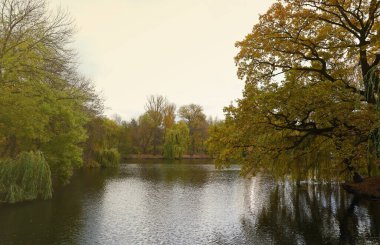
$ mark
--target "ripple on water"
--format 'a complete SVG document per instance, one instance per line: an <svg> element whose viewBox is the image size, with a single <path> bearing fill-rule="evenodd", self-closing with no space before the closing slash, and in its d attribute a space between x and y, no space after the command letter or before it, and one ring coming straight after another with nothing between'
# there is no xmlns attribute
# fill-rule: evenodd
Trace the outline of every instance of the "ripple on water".
<svg viewBox="0 0 380 245"><path fill-rule="evenodd" d="M343 192L338 185L328 186L305 185L298 189L288 183L277 184L268 176L260 176L250 179L241 179L238 167L222 171L215 170L212 165L180 164L131 164L122 166L119 171L109 170L100 170L84 171L76 175L71 185L55 195L52 201L36 202L13 206L0 207L0 244L261 244L352 243L375 239L380 236L380 208L379 203L361 201L357 202Z"/></svg>

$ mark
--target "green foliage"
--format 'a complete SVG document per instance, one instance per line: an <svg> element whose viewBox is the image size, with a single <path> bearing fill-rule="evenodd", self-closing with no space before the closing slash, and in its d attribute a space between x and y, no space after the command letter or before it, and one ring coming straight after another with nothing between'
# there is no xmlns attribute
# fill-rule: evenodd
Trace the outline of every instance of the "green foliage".
<svg viewBox="0 0 380 245"><path fill-rule="evenodd" d="M136 145L138 146L139 152L145 154L149 152L152 152L154 134L156 130L156 125L150 114L146 113L145 113L139 117L138 120L137 134L135 140Z"/></svg>
<svg viewBox="0 0 380 245"><path fill-rule="evenodd" d="M33 200L39 198L44 199L48 199L52 197L52 189L51 174L49 166L46 161L41 152L22 152L17 158L16 160L9 159L0 161L0 202L10 203L14 203L29 200Z"/></svg>
<svg viewBox="0 0 380 245"><path fill-rule="evenodd" d="M113 148L109 149L103 149L96 151L96 158L95 156L96 161L100 164L101 167L108 168L114 168L119 166L120 162L120 155L117 149Z"/></svg>
<svg viewBox="0 0 380 245"><path fill-rule="evenodd" d="M120 127L118 137L118 143L117 147L120 154L120 158L122 159L126 159L128 156L133 151L131 130L128 124L124 121L118 126Z"/></svg>
<svg viewBox="0 0 380 245"><path fill-rule="evenodd" d="M187 150L189 138L189 134L190 132L188 126L183 122L179 122L179 123L174 125L172 128L168 129L165 135L164 152L164 157L168 159L181 159L182 156Z"/></svg>
<svg viewBox="0 0 380 245"><path fill-rule="evenodd" d="M53 180L58 183L67 184L72 174L74 168L81 166L82 162L82 151L80 145L86 138L86 133L83 127L87 120L88 116L84 109L83 103L86 101L79 99L60 99L69 96L65 91L59 91L55 88L45 84L38 86L25 84L21 84L16 87L19 92L15 93L13 89L8 89L4 84L0 84L0 96L0 147L3 157L14 157L22 151L39 150L43 151L52 171ZM46 93L36 96L30 96L30 94L39 94L42 90Z"/></svg>
<svg viewBox="0 0 380 245"><path fill-rule="evenodd" d="M71 177L75 168L81 167L83 163L82 156L83 154L81 145L87 138L86 132L84 126L88 119L88 116L83 111L75 109L77 101L67 101L64 103L54 103L54 105L50 107L51 110L48 115L50 115L48 128L47 132L49 136L49 140L41 147L52 170L53 179L62 184L67 184Z"/></svg>
<svg viewBox="0 0 380 245"><path fill-rule="evenodd" d="M125 147L124 141L128 141L128 132L126 127L118 124L114 121L106 118L100 117L95 117L86 125L88 137L84 148L84 152L85 166L88 167L109 167L118 166L121 157L119 149L121 146ZM128 150L124 148L120 149Z"/></svg>
<svg viewBox="0 0 380 245"><path fill-rule="evenodd" d="M162 155L169 158L176 158L185 154L202 154L206 153L205 142L208 136L207 132L209 124L213 124L213 120L207 121L203 109L200 105L192 104L180 107L176 115L176 105L171 103L163 96L158 95L156 96L150 96L145 106L146 111L136 119L131 120L127 125L130 143L130 153L135 154L145 154ZM179 143L174 139L180 134L177 129L173 130L176 124L175 120L178 115L187 126L189 133L188 139L180 139ZM186 147L182 146L182 142L188 142Z"/></svg>
<svg viewBox="0 0 380 245"><path fill-rule="evenodd" d="M206 115L203 112L203 108L199 105L193 104L189 104L191 105L186 105L179 108L179 115L182 120L186 123L190 131L189 149L191 154L201 153L205 153L205 142L208 136L207 134L208 126L206 119Z"/></svg>
<svg viewBox="0 0 380 245"><path fill-rule="evenodd" d="M243 153L234 146L239 143L239 130L236 129L234 122L227 118L225 122L220 122L214 125L209 128L209 137L206 143L208 150L209 154L215 157L215 161L216 167L220 169L224 167L228 167L232 163L240 163Z"/></svg>
<svg viewBox="0 0 380 245"><path fill-rule="evenodd" d="M216 162L218 167L226 166L233 162L243 163L243 174L252 174L266 169L279 178L289 175L297 179L307 178L316 179L328 178L332 176L337 178L344 177L343 173L346 166L341 163L348 156L352 156L351 160L356 169L362 173L366 173L366 148L365 141L360 143L361 137L371 130L376 120L376 116L371 113L371 107L360 103L357 95L346 90L343 84L327 82L310 86L290 81L282 86L271 86L259 89L253 86L246 86L244 97L238 101L237 107L226 108L227 116L225 123L214 127L210 132L210 138L208 142L210 152L217 156Z"/></svg>
<svg viewBox="0 0 380 245"><path fill-rule="evenodd" d="M74 52L68 47L71 40L73 30L70 21L65 13L58 12L55 16L51 15L44 1L34 0L27 1L18 0L14 1L0 1L0 9L4 22L0 27L0 42L2 46L0 53L0 157L4 158L8 157L15 158L21 151L42 151L50 167L53 182L59 184L67 184L74 170L82 165L82 149L81 145L87 138L84 126L90 117L99 113L101 109L101 103L97 96L91 83L80 75L75 65L76 59Z"/></svg>

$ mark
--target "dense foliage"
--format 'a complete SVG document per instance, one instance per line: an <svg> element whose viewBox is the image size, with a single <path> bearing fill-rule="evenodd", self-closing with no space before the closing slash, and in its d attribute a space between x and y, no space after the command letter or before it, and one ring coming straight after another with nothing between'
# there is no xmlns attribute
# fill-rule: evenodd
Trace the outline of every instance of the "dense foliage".
<svg viewBox="0 0 380 245"><path fill-rule="evenodd" d="M221 167L227 165L232 160L244 162L244 173L255 172L265 168L282 177L291 171L301 177L322 178L325 173L333 173L338 177L344 172L354 177L357 182L361 180L360 174L372 175L378 173L379 139L379 74L380 52L380 2L375 0L358 1L354 0L347 1L333 0L324 1L310 0L281 0L273 5L243 41L236 43L240 51L236 58L239 79L245 79L245 88L242 99L237 101L237 105L226 108L226 122L213 129L212 137L209 141L210 148L217 156L217 161Z"/></svg>
<svg viewBox="0 0 380 245"><path fill-rule="evenodd" d="M123 123L128 129L129 136L130 154L146 154L163 155L168 158L179 158L185 154L195 155L196 154L206 154L207 151L205 143L208 137L208 127L212 125L218 120L206 119L202 106L193 104L181 106L176 113L176 108L175 104L171 103L163 96L150 96L145 107L146 111L136 120L132 119L129 123Z"/></svg>
<svg viewBox="0 0 380 245"><path fill-rule="evenodd" d="M168 129L165 135L165 139L164 150L163 156L168 159L179 159L183 156L182 155L186 153L188 148L190 132L189 129L186 124L182 121Z"/></svg>
<svg viewBox="0 0 380 245"><path fill-rule="evenodd" d="M86 126L88 134L88 138L85 145L84 150L84 158L86 167L115 167L119 165L121 156L120 155L120 151L125 155L128 151L129 146L128 143L128 138L129 136L127 126L118 124L114 121L106 118L100 117L96 117L91 120Z"/></svg>
<svg viewBox="0 0 380 245"><path fill-rule="evenodd" d="M76 66L75 52L69 48L73 31L70 18L63 12L58 12L51 14L45 2L41 0L22 0L14 1L2 0L0 4L1 17L0 22L0 133L0 159L16 159L21 152L37 151L42 152L49 166L53 183L58 184L67 184L72 176L74 169L82 165L82 149L81 145L86 139L86 131L84 127L89 118L98 114L101 110L101 103L94 91L92 84L78 73ZM22 168L15 167L13 171L22 171ZM47 185L51 180L44 179ZM14 197L17 202L19 197ZM50 196L45 194L44 198ZM16 160L6 160L11 162Z"/></svg>
<svg viewBox="0 0 380 245"><path fill-rule="evenodd" d="M71 37L71 25L65 14L59 13L53 17L49 16L44 1L1 1L2 16L1 37L2 48L0 52L1 79L0 84L0 136L1 142L0 146L2 157L14 157L22 151L37 150L43 151L46 158L51 168L53 180L64 184L68 182L74 168L82 164L81 149L78 144L84 141L86 137L83 126L91 109L91 103L96 99L90 84L78 75L73 64L75 58L67 47Z"/></svg>
<svg viewBox="0 0 380 245"><path fill-rule="evenodd" d="M109 149L102 149L97 151L96 154L95 158L97 162L98 163L99 163L101 167L108 168L114 168L119 166L120 160L120 154L117 149L113 148Z"/></svg>
<svg viewBox="0 0 380 245"><path fill-rule="evenodd" d="M51 198L52 194L52 189L51 174L49 166L46 161L41 152L23 152L14 160L12 159L8 159L0 161L0 202L13 203L28 200L33 200L38 198L45 199Z"/></svg>

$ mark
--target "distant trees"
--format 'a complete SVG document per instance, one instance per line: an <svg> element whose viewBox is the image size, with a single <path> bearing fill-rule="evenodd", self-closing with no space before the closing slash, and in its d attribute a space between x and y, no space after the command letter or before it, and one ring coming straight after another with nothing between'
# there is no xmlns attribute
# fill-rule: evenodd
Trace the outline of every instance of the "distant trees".
<svg viewBox="0 0 380 245"><path fill-rule="evenodd" d="M171 127L171 128L166 131L163 156L168 159L179 159L183 156L182 155L186 153L188 148L190 132L188 127L185 122L181 121Z"/></svg>
<svg viewBox="0 0 380 245"><path fill-rule="evenodd" d="M128 140L127 138L123 139L121 137L123 134L123 127L112 120L106 118L100 117L96 117L87 123L86 127L88 136L84 149L84 158L86 167L100 167L98 166L106 167L117 166L120 161L120 154L118 149L121 143Z"/></svg>
<svg viewBox="0 0 380 245"><path fill-rule="evenodd" d="M92 83L78 72L75 51L70 48L73 32L72 21L66 12L58 11L52 14L44 0L0 0L0 201L13 202L38 198L50 198L53 186L68 184L75 169L82 167L117 167L120 160L133 153L156 154L163 154L165 146L170 157L181 157L186 151L188 134L184 123L176 123L176 106L162 96L150 96L145 106L145 112L139 118L128 123L116 115L113 120L103 117L103 102L96 93ZM170 155L168 149L172 149Z"/></svg>
<svg viewBox="0 0 380 245"><path fill-rule="evenodd" d="M164 132L164 119L166 108L168 104L168 102L166 98L160 95L156 96L151 96L149 97L145 106L146 112L146 116L149 117L151 129L150 127L151 141L151 142L153 149L153 154L157 154L159 152L158 151L157 147L162 144L162 140Z"/></svg>
<svg viewBox="0 0 380 245"><path fill-rule="evenodd" d="M155 123L148 113L144 113L144 114L140 116L137 122L139 123L133 128L137 131L135 135L135 142L134 142L137 147L137 151L142 153L144 154L148 153L148 150L150 153L150 148L153 144L153 140L155 128Z"/></svg>
<svg viewBox="0 0 380 245"><path fill-rule="evenodd" d="M132 153L137 154L148 154L163 155L169 158L179 158L185 154L206 154L205 142L208 136L208 122L201 106L193 104L180 107L177 114L175 104L171 103L163 96L158 95L149 97L145 106L146 111L136 120L132 119L130 123L126 123L131 137L131 145Z"/></svg>
<svg viewBox="0 0 380 245"><path fill-rule="evenodd" d="M168 129L172 128L175 123L176 117L176 105L171 103L168 103L165 108L163 114L163 126L165 131Z"/></svg>
<svg viewBox="0 0 380 245"><path fill-rule="evenodd" d="M190 131L190 139L189 148L191 154L201 153L205 152L205 146L204 144L207 137L207 133L208 125L206 120L206 116L203 112L203 108L199 105L191 104L180 107L178 112L180 117L187 125Z"/></svg>

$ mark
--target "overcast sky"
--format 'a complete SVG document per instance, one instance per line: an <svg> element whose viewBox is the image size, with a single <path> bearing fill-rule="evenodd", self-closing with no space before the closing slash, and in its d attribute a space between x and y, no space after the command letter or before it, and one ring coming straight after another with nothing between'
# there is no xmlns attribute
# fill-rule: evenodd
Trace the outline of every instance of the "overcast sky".
<svg viewBox="0 0 380 245"><path fill-rule="evenodd" d="M206 114L223 118L222 108L241 96L244 83L237 79L234 58L238 51L234 46L235 42L244 38L258 20L259 14L263 14L274 1L269 0L108 0L52 0L51 7L61 7L68 10L75 21L77 28L75 46L79 54L81 71L93 80L105 99L107 115L119 114L123 118L129 120L143 113L146 99L149 95L163 95L178 106L193 103L202 105Z"/></svg>

